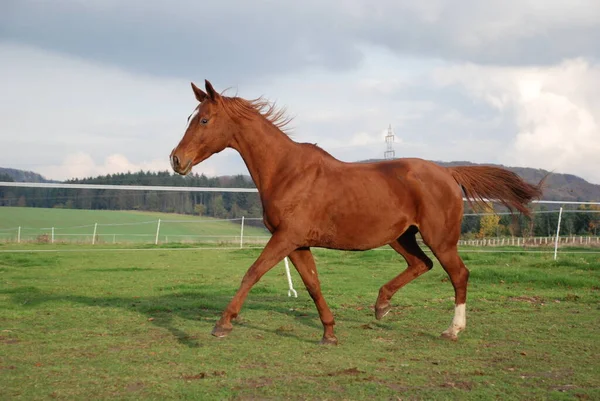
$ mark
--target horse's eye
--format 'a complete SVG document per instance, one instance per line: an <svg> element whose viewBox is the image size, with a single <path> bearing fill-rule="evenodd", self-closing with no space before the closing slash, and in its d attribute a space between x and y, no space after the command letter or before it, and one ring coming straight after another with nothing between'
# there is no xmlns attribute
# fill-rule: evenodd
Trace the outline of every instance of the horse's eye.
<svg viewBox="0 0 600 401"><path fill-rule="evenodd" d="M203 117L200 121L200 123L204 125L208 123L208 119L204 118Z"/></svg>

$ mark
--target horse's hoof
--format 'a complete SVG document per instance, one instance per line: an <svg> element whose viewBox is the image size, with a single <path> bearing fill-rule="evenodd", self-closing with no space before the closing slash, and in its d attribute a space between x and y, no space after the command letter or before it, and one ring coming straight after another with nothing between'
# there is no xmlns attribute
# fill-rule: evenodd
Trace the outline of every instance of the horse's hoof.
<svg viewBox="0 0 600 401"><path fill-rule="evenodd" d="M441 335L442 338L453 341L457 341L458 340L458 336L455 334L444 331Z"/></svg>
<svg viewBox="0 0 600 401"><path fill-rule="evenodd" d="M214 336L220 338L225 337L231 332L233 328L231 327L228 328L215 325L211 333Z"/></svg>
<svg viewBox="0 0 600 401"><path fill-rule="evenodd" d="M338 343L338 341L336 337L334 336L332 337L323 337L321 341L320 340L320 345L337 345Z"/></svg>
<svg viewBox="0 0 600 401"><path fill-rule="evenodd" d="M387 305L387 306L379 308L380 307L376 307L375 310L375 316L377 320L380 320L389 313L392 308L391 309L391 305Z"/></svg>

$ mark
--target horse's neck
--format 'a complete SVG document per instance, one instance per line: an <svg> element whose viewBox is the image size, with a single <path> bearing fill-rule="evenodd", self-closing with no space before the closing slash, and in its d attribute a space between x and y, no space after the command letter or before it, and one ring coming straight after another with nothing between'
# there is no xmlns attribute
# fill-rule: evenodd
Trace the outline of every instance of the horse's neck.
<svg viewBox="0 0 600 401"><path fill-rule="evenodd" d="M260 193L265 190L273 186L278 174L276 173L289 156L293 154L294 148L300 146L273 125L265 121L262 121L257 123L249 124L238 129L230 146L239 152L245 163Z"/></svg>

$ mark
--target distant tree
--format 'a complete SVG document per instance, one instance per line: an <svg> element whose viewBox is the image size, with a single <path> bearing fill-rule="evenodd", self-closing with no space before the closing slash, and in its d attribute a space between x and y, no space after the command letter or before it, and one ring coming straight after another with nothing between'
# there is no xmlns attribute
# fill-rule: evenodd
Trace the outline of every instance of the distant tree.
<svg viewBox="0 0 600 401"><path fill-rule="evenodd" d="M0 205L6 205L10 202L5 202L5 197L7 197L8 192L5 187L0 186ZM0 173L0 181L3 182L12 182L14 181L12 177L7 174L3 173Z"/></svg>
<svg viewBox="0 0 600 401"><path fill-rule="evenodd" d="M598 235L600 232L600 205L589 205L586 209L591 212L586 213L588 217L587 222L587 230L590 235Z"/></svg>
<svg viewBox="0 0 600 401"><path fill-rule="evenodd" d="M212 203L212 216L218 218L226 218L227 216L227 209L225 208L222 195L218 194L220 195L215 196Z"/></svg>
<svg viewBox="0 0 600 401"><path fill-rule="evenodd" d="M194 206L194 211L196 215L204 215L206 211L206 207L203 204L199 203Z"/></svg>
<svg viewBox="0 0 600 401"><path fill-rule="evenodd" d="M5 173L0 173L0 182L14 182L14 179L9 175Z"/></svg>
<svg viewBox="0 0 600 401"><path fill-rule="evenodd" d="M494 210L492 205L489 202L484 209L485 214L480 217L480 227L477 237L482 238L496 236L499 228L500 216L496 214L494 214Z"/></svg>
<svg viewBox="0 0 600 401"><path fill-rule="evenodd" d="M145 205L144 209L154 211L159 211L160 209L160 199L159 195L155 192L151 192L146 195Z"/></svg>
<svg viewBox="0 0 600 401"><path fill-rule="evenodd" d="M239 218L247 215L247 211L243 210L237 203L233 203L229 214L231 217L232 218Z"/></svg>
<svg viewBox="0 0 600 401"><path fill-rule="evenodd" d="M461 229L461 233L466 237L464 238L469 238L479 232L480 224L480 219L477 218L477 216L468 215L463 217Z"/></svg>

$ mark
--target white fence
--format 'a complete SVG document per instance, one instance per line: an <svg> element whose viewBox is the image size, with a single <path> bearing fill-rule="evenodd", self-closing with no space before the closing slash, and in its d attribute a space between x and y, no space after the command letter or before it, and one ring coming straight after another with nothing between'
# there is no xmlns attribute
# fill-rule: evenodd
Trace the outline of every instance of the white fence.
<svg viewBox="0 0 600 401"><path fill-rule="evenodd" d="M0 228L0 240L6 242L25 242L62 243L66 242L95 244L100 243L134 243L138 242L158 244L163 243L184 242L222 244L237 244L240 248L247 244L266 244L271 234L258 227L247 227L247 221L262 221L262 218L248 218L242 217L235 219L207 219L165 220L161 219L141 222L117 223L96 223L85 225L63 227L50 227L34 228L21 226L12 228ZM194 225L193 229L185 230L174 228L180 225ZM209 232L216 227L217 234ZM203 228L206 224L210 225L209 229Z"/></svg>
<svg viewBox="0 0 600 401"><path fill-rule="evenodd" d="M468 240L460 240L458 245L467 246L554 246L555 242L561 245L584 246L600 246L600 236L567 236L559 237L557 242L556 237L552 236L553 237L527 237L529 238L517 237L487 238Z"/></svg>
<svg viewBox="0 0 600 401"><path fill-rule="evenodd" d="M88 243L93 245L97 243L134 243L138 242L158 244L163 243L175 243L179 242L236 244L241 247L245 244L265 244L270 237L270 233L264 229L257 227L247 227L247 221L262 221L262 218L250 218L242 217L231 219L189 219L185 220L161 219L137 222L119 223L95 223L84 225L34 228L22 226L10 228L0 228L0 241L9 242ZM528 246L583 245L600 245L600 236L564 235L558 237L554 236L536 237L494 237L475 239L462 239L458 242L460 246ZM184 233L175 227L183 225L196 226ZM209 224L208 229L202 226ZM465 216L481 216L469 214ZM212 234L211 230L218 231Z"/></svg>

